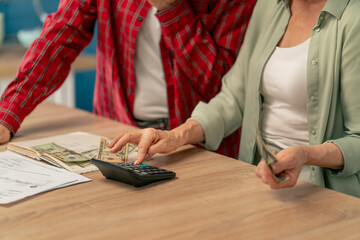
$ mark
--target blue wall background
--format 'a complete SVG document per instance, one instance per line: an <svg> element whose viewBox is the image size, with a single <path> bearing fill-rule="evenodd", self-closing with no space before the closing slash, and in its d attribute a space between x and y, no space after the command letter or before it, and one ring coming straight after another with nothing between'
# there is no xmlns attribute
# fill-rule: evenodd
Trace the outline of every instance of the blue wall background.
<svg viewBox="0 0 360 240"><path fill-rule="evenodd" d="M12 41L17 41L16 36L17 32L22 29L32 29L37 27L41 28L42 24L35 11L31 0L0 0L0 11L5 13L5 41L9 42ZM89 71L77 72L75 76L75 103L76 107L92 112L92 106L95 76L95 70ZM59 0L42 0L41 4L46 13L56 12L58 6ZM85 48L83 52L89 54L96 54L96 36L87 48Z"/></svg>

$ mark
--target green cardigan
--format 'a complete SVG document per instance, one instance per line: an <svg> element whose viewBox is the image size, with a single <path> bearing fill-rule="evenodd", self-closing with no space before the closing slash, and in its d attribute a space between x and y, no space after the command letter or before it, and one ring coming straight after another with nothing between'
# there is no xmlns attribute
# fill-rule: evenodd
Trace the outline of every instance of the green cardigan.
<svg viewBox="0 0 360 240"><path fill-rule="evenodd" d="M343 153L345 164L343 170L333 170L312 166L310 181L315 184L360 197L360 186L359 181L360 173L360 0L328 0L318 19L317 25L313 29L309 48L307 66L307 96L306 100L308 117L309 145L314 145L330 141L336 144ZM255 158L255 131L254 124L260 122L262 105L259 89L264 67L285 31L291 14L287 2L283 0L259 0L256 5L248 28L242 48L234 65L224 77L221 92L208 103L200 102L195 109L191 118L197 120L202 126L205 132L205 139L204 146L212 150L217 149L222 139L241 126L242 130L239 159L248 163L257 164L259 160Z"/></svg>

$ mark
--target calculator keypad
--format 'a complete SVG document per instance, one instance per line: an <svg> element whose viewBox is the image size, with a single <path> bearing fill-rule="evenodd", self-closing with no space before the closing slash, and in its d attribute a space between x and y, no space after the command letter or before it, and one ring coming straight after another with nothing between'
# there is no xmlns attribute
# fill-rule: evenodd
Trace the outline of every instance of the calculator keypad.
<svg viewBox="0 0 360 240"><path fill-rule="evenodd" d="M126 183L130 184L136 187L140 187L156 181L175 178L176 173L165 169L163 169L145 164L135 165L132 163L126 163L118 164L101 161L102 160L92 159L91 162L97 166L102 173L106 178Z"/></svg>
<svg viewBox="0 0 360 240"><path fill-rule="evenodd" d="M167 170L152 166L147 165L145 164L135 165L132 163L128 163L124 164L115 164L117 165L134 172L140 175L156 175L171 174L172 172Z"/></svg>

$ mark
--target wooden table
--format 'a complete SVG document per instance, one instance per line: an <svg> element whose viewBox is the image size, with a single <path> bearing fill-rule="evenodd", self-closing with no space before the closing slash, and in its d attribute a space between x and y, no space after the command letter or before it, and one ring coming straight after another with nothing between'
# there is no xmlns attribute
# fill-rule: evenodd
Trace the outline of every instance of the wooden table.
<svg viewBox="0 0 360 240"><path fill-rule="evenodd" d="M191 146L186 146L171 154L156 156L149 164L173 170L178 174L176 179L137 188L118 182L105 179L99 171L84 175L94 181L40 194L10 205L0 207L0 239L157 239L317 239L360 239L358 228L360 221L360 199L302 182L292 189L271 190L254 175L254 166ZM13 141L19 141L81 130L113 138L120 131L135 129L82 111L45 103L39 106L25 121Z"/></svg>

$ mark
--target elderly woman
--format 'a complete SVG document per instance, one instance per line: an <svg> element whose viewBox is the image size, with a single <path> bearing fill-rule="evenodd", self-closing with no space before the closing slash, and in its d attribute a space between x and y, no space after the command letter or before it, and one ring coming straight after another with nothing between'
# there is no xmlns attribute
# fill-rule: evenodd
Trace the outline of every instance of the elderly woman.
<svg viewBox="0 0 360 240"><path fill-rule="evenodd" d="M109 146L115 152L122 148L127 142L138 144L139 151L136 163L140 163L147 157L159 153L171 152L183 144L201 143L209 149L216 149L224 138L242 125L242 136L239 159L257 166L255 174L273 189L291 187L300 179L345 193L360 197L360 53L360 0L259 0L254 10L243 46L235 64L224 78L221 92L208 103L199 102L188 122L171 131L162 131L147 129L125 134L115 138ZM272 172L288 179L282 182L275 180L270 170L256 152L256 140L255 123L260 126L262 136L271 149L276 152L277 162L271 165Z"/></svg>

